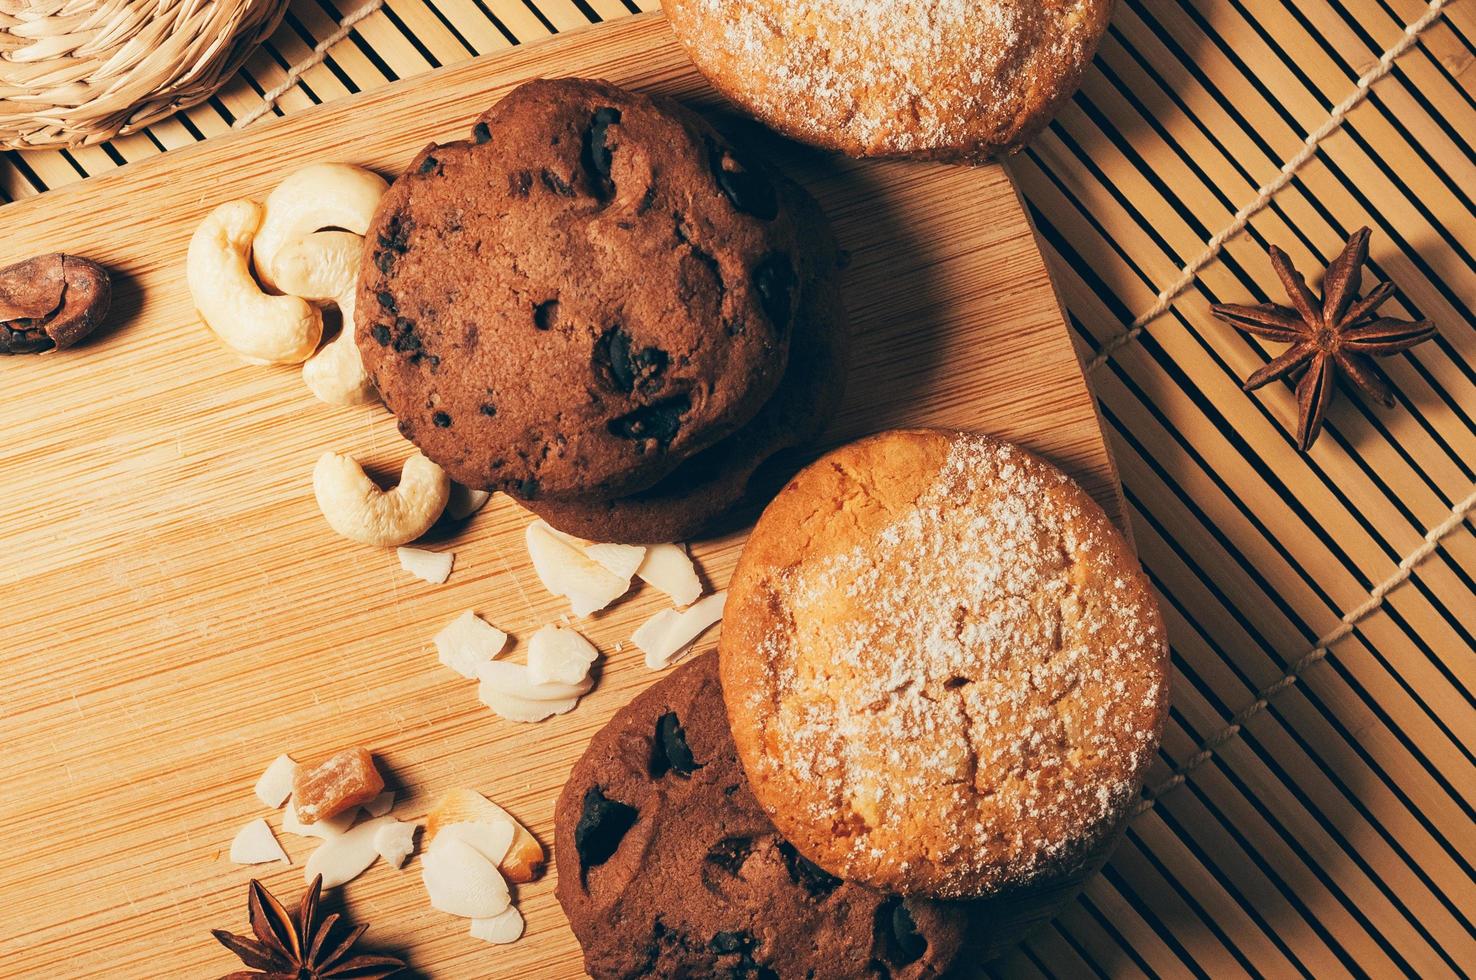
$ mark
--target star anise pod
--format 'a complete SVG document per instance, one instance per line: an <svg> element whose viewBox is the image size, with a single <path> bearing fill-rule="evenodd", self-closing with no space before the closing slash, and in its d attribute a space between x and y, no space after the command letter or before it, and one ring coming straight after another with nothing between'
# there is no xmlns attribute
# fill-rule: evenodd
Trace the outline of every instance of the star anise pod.
<svg viewBox="0 0 1476 980"><path fill-rule="evenodd" d="M1326 269L1320 302L1284 253L1273 244L1269 249L1270 260L1291 302L1292 308L1267 303L1258 305L1214 304L1211 312L1244 332L1293 345L1245 380L1244 389L1249 392L1274 380L1301 374L1296 389L1299 409L1298 444L1306 452L1319 434L1337 376L1370 399L1392 408L1394 395L1375 369L1370 356L1387 356L1410 348L1435 336L1434 324L1426 320L1414 322L1376 316L1375 312L1394 292L1391 283L1381 283L1361 299L1356 298L1362 268L1367 260L1370 231L1366 226L1353 234L1342 251Z"/></svg>
<svg viewBox="0 0 1476 980"><path fill-rule="evenodd" d="M336 912L319 920L318 909L322 878L319 874L304 895L295 919L255 878L249 884L249 917L254 938L232 934L223 930L212 930L213 937L241 959L250 970L231 973L221 980L383 980L405 969L405 964L397 958L367 954L351 955L351 949L369 926L359 925L330 940L340 917Z"/></svg>

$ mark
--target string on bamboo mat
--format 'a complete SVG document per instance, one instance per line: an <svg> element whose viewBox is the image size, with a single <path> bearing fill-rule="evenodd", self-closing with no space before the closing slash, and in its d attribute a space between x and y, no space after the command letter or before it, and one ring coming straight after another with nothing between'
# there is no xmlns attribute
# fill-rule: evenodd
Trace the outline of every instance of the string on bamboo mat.
<svg viewBox="0 0 1476 980"><path fill-rule="evenodd" d="M348 36L356 25L383 7L385 0L368 0L363 5L342 19L336 29L316 45L310 55L295 64L289 69L282 82L264 92L260 104L236 119L232 127L240 130L271 112L283 96L297 85L305 72L323 63L326 59L330 49Z"/></svg>
<svg viewBox="0 0 1476 980"><path fill-rule="evenodd" d="M1398 42L1383 52L1375 66L1359 78L1352 93L1333 108L1324 123L1306 137L1300 150L1283 164L1276 176L1258 188L1254 199L1238 210L1228 225L1208 241L1203 251L1183 267L1178 277L1157 295L1155 303L1135 319L1128 329L1105 342L1084 367L1088 375L1102 367L1115 353L1134 341L1147 326L1169 310L1178 297L1194 285L1201 271L1218 258L1227 241L1244 230L1252 217L1268 206L1275 194L1288 185L1300 169L1314 157L1322 141L1342 127L1349 114L1368 98L1373 84L1390 73L1395 60L1416 45L1421 34L1441 17L1448 0L1429 0L1427 12L1406 27Z"/></svg>
<svg viewBox="0 0 1476 980"><path fill-rule="evenodd" d="M1463 524L1476 508L1476 486L1470 494L1454 506L1446 518L1427 532L1422 543L1400 561L1394 573L1374 588L1363 603L1344 614L1339 625L1320 638L1313 647L1291 664L1281 678L1259 691L1255 700L1235 714L1226 725L1204 740L1198 749L1167 777L1144 791L1144 795L1133 810L1134 817L1153 807L1161 796L1183 784L1193 772L1210 759L1218 748L1238 735L1246 723L1266 709L1273 697L1297 683L1306 670L1326 657L1333 645L1351 634L1357 623L1381 607L1387 595L1410 578L1416 566L1433 554L1443 539Z"/></svg>

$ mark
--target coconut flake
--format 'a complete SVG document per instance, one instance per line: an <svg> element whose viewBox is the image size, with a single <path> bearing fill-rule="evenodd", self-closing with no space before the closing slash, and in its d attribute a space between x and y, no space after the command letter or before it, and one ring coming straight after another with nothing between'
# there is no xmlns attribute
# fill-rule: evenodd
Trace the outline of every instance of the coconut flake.
<svg viewBox="0 0 1476 980"><path fill-rule="evenodd" d="M438 552L401 546L396 550L402 569L431 584L443 584L448 578L453 567L454 552Z"/></svg>
<svg viewBox="0 0 1476 980"><path fill-rule="evenodd" d="M329 888L351 881L369 867L379 855L376 839L379 830L388 824L400 822L391 817L380 817L365 822L340 835L327 840L311 853L304 868L304 880L310 884L319 873L323 876L322 887Z"/></svg>
<svg viewBox="0 0 1476 980"><path fill-rule="evenodd" d="M578 698L535 701L499 692L483 690L479 694L479 700L496 714L506 720L521 723L538 723L556 715L568 713L577 706Z"/></svg>
<svg viewBox="0 0 1476 980"><path fill-rule="evenodd" d="M543 848L532 834L507 811L474 790L463 788L453 788L445 793L426 816L425 844L429 845L444 827L461 822L495 824L505 822L514 827L514 836L509 852L498 862L498 869L510 881L524 883L534 880L541 872L545 863Z"/></svg>
<svg viewBox="0 0 1476 980"><path fill-rule="evenodd" d="M414 848L414 837L417 827L415 823L390 820L379 824L373 838L373 846L379 857L392 867L398 869L402 868Z"/></svg>
<svg viewBox="0 0 1476 980"><path fill-rule="evenodd" d="M525 541L534 569L545 588L552 593L569 599L574 615L585 616L604 608L627 592L630 586L629 576L623 579L586 555L583 550L555 532L544 521L534 521L525 531Z"/></svg>
<svg viewBox="0 0 1476 980"><path fill-rule="evenodd" d="M435 839L440 840L442 836L455 838L471 846L497 866L504 861L512 844L517 829L510 819L493 819L482 821L461 821L443 825Z"/></svg>
<svg viewBox="0 0 1476 980"><path fill-rule="evenodd" d="M298 818L294 801L289 797L283 816L282 829L286 832L305 837L315 837L325 841L341 836L351 828L358 813L359 807L352 807L330 818L317 821L312 824L302 824Z"/></svg>
<svg viewBox="0 0 1476 980"><path fill-rule="evenodd" d="M229 857L232 862L238 864L257 864L279 861L290 864L290 860L264 819L258 818L243 826L234 837L230 848Z"/></svg>
<svg viewBox="0 0 1476 980"><path fill-rule="evenodd" d="M490 500L492 494L487 491L468 488L458 483L452 482L445 513L454 520L464 520L476 513Z"/></svg>
<svg viewBox="0 0 1476 980"><path fill-rule="evenodd" d="M271 763L259 778L254 788L255 795L266 807L279 808L291 793L296 764L287 754L281 754Z"/></svg>
<svg viewBox="0 0 1476 980"><path fill-rule="evenodd" d="M589 691L594 682L588 677L574 684L551 681L538 682L533 679L527 666L503 661L493 661L479 665L478 674L481 685L479 692L490 690L533 701L556 701L580 697Z"/></svg>
<svg viewBox="0 0 1476 980"><path fill-rule="evenodd" d="M506 883L493 864L483 854L463 840L441 834L427 848L421 859L423 881L433 907L447 913L467 918L489 918L497 916L510 905L510 897Z"/></svg>
<svg viewBox="0 0 1476 980"><path fill-rule="evenodd" d="M361 808L371 817L381 817L388 813L393 807L395 799L395 794L393 790L385 790Z"/></svg>
<svg viewBox="0 0 1476 980"><path fill-rule="evenodd" d="M523 917L515 906L509 905L503 912L496 916L487 918L475 918L471 920L469 932L472 937L496 944L506 944L514 942L522 935L525 925Z"/></svg>
<svg viewBox="0 0 1476 980"><path fill-rule="evenodd" d="M576 683L564 683L556 681L535 681L528 666L500 661L488 661L478 667L479 686L478 698L500 716L511 721L532 723L572 710L580 698L591 689L594 681L586 675Z"/></svg>
<svg viewBox="0 0 1476 980"><path fill-rule="evenodd" d="M527 664L529 678L535 683L557 683L578 685L587 678L592 664L598 656L598 651L587 639L573 629L551 624L541 628L530 637Z"/></svg>
<svg viewBox="0 0 1476 980"><path fill-rule="evenodd" d="M585 546L583 550L587 556L613 574L629 582L644 561L647 549L642 546L607 543L593 543Z"/></svg>
<svg viewBox="0 0 1476 980"><path fill-rule="evenodd" d="M445 627L433 638L440 662L468 679L476 679L478 666L498 656L507 645L507 633L487 623L469 609Z"/></svg>
<svg viewBox="0 0 1476 980"><path fill-rule="evenodd" d="M702 586L690 557L681 544L662 544L648 547L644 559L635 574L643 580L668 595L678 607L686 606L697 600L702 593Z"/></svg>
<svg viewBox="0 0 1476 980"><path fill-rule="evenodd" d="M699 636L722 618L727 592L722 591L703 598L684 611L664 610L643 624L632 636L632 642L646 654L645 661L649 669L658 670L666 668L687 651Z"/></svg>

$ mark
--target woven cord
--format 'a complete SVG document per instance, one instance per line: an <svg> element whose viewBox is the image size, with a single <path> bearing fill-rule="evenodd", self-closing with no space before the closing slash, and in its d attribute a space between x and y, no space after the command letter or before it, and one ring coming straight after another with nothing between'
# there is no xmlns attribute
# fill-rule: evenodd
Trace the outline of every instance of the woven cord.
<svg viewBox="0 0 1476 980"><path fill-rule="evenodd" d="M291 67L281 83L264 92L261 103L237 119L232 127L240 130L273 111L279 100L290 90L298 84L303 74L325 61L331 48L348 36L356 25L380 9L386 0L368 0L363 5L342 19L337 29L317 44L310 55Z"/></svg>
<svg viewBox="0 0 1476 980"><path fill-rule="evenodd" d="M1218 748L1238 735L1245 724L1268 707L1271 698L1297 683L1306 670L1326 657L1332 646L1352 633L1356 624L1381 607L1387 595L1410 578L1416 566L1435 552L1441 540L1463 524L1476 508L1476 487L1470 494L1455 505L1445 519L1427 532L1421 545L1403 558L1392 575L1375 587L1363 603L1344 614L1338 626L1320 638L1314 646L1290 665L1281 678L1259 691L1254 701L1235 714L1225 726L1203 741L1199 749L1181 764L1171 775L1146 790L1132 813L1134 817L1153 807L1159 797L1183 784L1190 774L1210 759Z"/></svg>
<svg viewBox="0 0 1476 980"><path fill-rule="evenodd" d="M1107 362L1115 353L1135 340L1147 325L1167 311L1181 294L1193 285L1202 270L1217 258L1227 241L1242 230L1316 153L1321 142L1343 125L1349 113L1367 98L1373 84L1391 72L1394 61L1418 43L1419 36L1440 18L1448 0L1429 0L1427 12L1406 27L1401 38L1381 55L1377 64L1357 80L1354 91L1334 108L1325 122L1305 138L1302 148L1282 166L1277 176L1259 188L1255 198L1237 212L1231 222L1208 242L1204 251L1184 267L1178 279L1159 293L1154 305L1135 319L1129 329L1106 342L1084 368L1089 375ZM1325 659L1332 645L1351 634L1356 624L1382 606L1387 594L1409 579L1416 567L1434 553L1440 541L1463 523L1476 507L1476 490L1454 506L1446 519L1428 531L1422 544L1400 561L1394 573L1371 591L1365 601L1345 614L1338 625L1289 666L1280 679L1259 691L1255 699L1230 718L1226 725L1212 735L1168 777L1146 790L1132 813L1134 817L1152 808L1162 795L1182 785L1193 772L1213 757L1216 750L1239 735L1245 724L1267 708L1271 698L1297 683L1306 670Z"/></svg>
<svg viewBox="0 0 1476 980"><path fill-rule="evenodd" d="M1257 190L1256 197L1236 213L1228 225L1208 241L1204 250L1183 268L1178 278L1159 293L1154 304L1135 319L1128 329L1107 341L1085 365L1086 373L1092 373L1141 334L1146 326L1167 312L1179 296L1193 286L1201 271L1218 258L1226 242L1244 230L1250 219L1266 207L1275 195L1288 184L1302 167L1314 157L1322 141L1339 129L1353 110L1368 98L1372 85L1391 72L1394 61L1418 43L1420 35L1440 18L1448 0L1429 0L1427 12L1406 27L1398 42L1383 52L1375 66L1357 80L1354 91L1334 108L1325 122L1306 137L1300 150L1283 164L1276 176Z"/></svg>

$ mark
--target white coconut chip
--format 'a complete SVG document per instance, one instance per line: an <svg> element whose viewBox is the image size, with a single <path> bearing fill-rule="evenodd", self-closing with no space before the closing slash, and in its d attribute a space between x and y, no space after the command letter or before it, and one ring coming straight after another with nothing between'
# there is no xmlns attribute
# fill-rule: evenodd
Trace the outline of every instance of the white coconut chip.
<svg viewBox="0 0 1476 980"><path fill-rule="evenodd" d="M284 832L306 837L315 837L325 841L342 835L352 827L358 813L358 807L350 808L330 818L310 824L300 823L294 802L289 795L283 816L282 828Z"/></svg>
<svg viewBox="0 0 1476 980"><path fill-rule="evenodd" d="M304 868L304 880L310 884L317 875L322 874L324 888L335 887L354 879L371 865L379 856L376 840L379 830L388 824L400 822L387 816L373 819L354 827L341 835L326 840L311 853Z"/></svg>
<svg viewBox="0 0 1476 980"><path fill-rule="evenodd" d="M533 701L555 701L581 697L591 689L593 682L588 676L573 684L552 681L540 682L534 680L527 666L503 661L493 661L479 665L478 674L482 690L489 690Z"/></svg>
<svg viewBox="0 0 1476 980"><path fill-rule="evenodd" d="M230 848L229 857L232 862L238 864L257 864L279 861L291 864L288 856L274 836L270 827L264 819L259 818L243 826L234 837Z"/></svg>
<svg viewBox="0 0 1476 980"><path fill-rule="evenodd" d="M397 550L400 566L404 570L431 584L442 584L449 578L454 562L454 552L438 552L401 546Z"/></svg>
<svg viewBox="0 0 1476 980"><path fill-rule="evenodd" d="M588 677L591 666L598 656L598 650L584 637L575 630L551 623L541 628L530 638L527 659L528 675L534 683L558 683L574 685L580 684Z"/></svg>
<svg viewBox="0 0 1476 980"><path fill-rule="evenodd" d="M644 558L636 573L639 578L668 595L678 607L686 606L697 600L702 594L702 585L690 558L681 544L662 544L648 547Z"/></svg>
<svg viewBox="0 0 1476 980"><path fill-rule="evenodd" d="M567 713L577 707L579 698L535 701L499 692L482 690L479 694L479 700L501 718L512 722L523 723L538 723L557 715Z"/></svg>
<svg viewBox="0 0 1476 980"><path fill-rule="evenodd" d="M586 616L605 607L629 591L630 577L621 578L585 554L579 546L572 544L542 521L536 521L529 525L525 533L525 543L535 571L545 588L552 593L567 598L575 615Z"/></svg>
<svg viewBox="0 0 1476 980"><path fill-rule="evenodd" d="M454 520L464 520L476 513L490 500L492 494L488 491L471 489L453 481L445 513Z"/></svg>
<svg viewBox="0 0 1476 980"><path fill-rule="evenodd" d="M501 864L506 857L515 835L516 828L510 820L490 821L464 821L447 824L441 827L435 839L439 841L443 835L453 837L473 847L496 866Z"/></svg>
<svg viewBox="0 0 1476 980"><path fill-rule="evenodd" d="M481 664L478 673L480 680L478 694L480 701L508 721L531 723L573 710L579 700L592 686L592 680L587 677L576 685L551 682L538 683L533 681L526 666L498 661Z"/></svg>
<svg viewBox="0 0 1476 980"><path fill-rule="evenodd" d="M447 913L467 918L489 918L497 916L510 906L510 896L506 882L493 864L483 854L463 840L453 837L438 835L421 857L422 876L432 907Z"/></svg>
<svg viewBox="0 0 1476 980"><path fill-rule="evenodd" d="M401 869L414 849L414 837L418 826L413 822L401 822L396 819L379 824L373 838L373 846L379 857L393 868Z"/></svg>
<svg viewBox="0 0 1476 980"><path fill-rule="evenodd" d="M478 666L498 656L507 645L507 633L487 623L469 609L441 630L433 639L440 662L468 679L476 679Z"/></svg>
<svg viewBox="0 0 1476 980"><path fill-rule="evenodd" d="M537 521L555 538L581 551L595 542L571 534L560 530L550 525L545 521Z"/></svg>
<svg viewBox="0 0 1476 980"><path fill-rule="evenodd" d="M372 817L380 817L386 815L393 807L396 793L392 790L386 790L361 807L365 813Z"/></svg>
<svg viewBox="0 0 1476 980"><path fill-rule="evenodd" d="M606 543L591 543L582 548L587 556L613 574L628 581L632 578L645 559L647 549L643 546Z"/></svg>
<svg viewBox="0 0 1476 980"><path fill-rule="evenodd" d="M631 641L645 653L645 662L649 669L658 670L668 667L685 652L700 635L722 618L726 597L726 590L703 598L684 611L664 610L653 617L636 630Z"/></svg>
<svg viewBox="0 0 1476 980"><path fill-rule="evenodd" d="M293 780L297 765L287 754L281 754L271 763L259 778L254 788L255 795L266 807L279 808L291 793Z"/></svg>
<svg viewBox="0 0 1476 980"><path fill-rule="evenodd" d="M522 936L525 926L524 919L516 907L509 905L502 913L493 917L472 919L469 931L471 936L491 943L502 944L512 943Z"/></svg>

